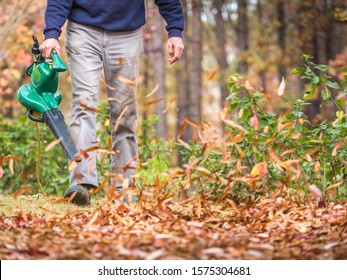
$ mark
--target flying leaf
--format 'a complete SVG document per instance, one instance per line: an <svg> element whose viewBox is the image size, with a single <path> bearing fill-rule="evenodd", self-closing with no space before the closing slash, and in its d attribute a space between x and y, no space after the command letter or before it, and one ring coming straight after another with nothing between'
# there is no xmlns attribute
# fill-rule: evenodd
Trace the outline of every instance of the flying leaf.
<svg viewBox="0 0 347 280"><path fill-rule="evenodd" d="M74 160L72 160L69 166L69 171L71 171L77 168L77 162Z"/></svg>
<svg viewBox="0 0 347 280"><path fill-rule="evenodd" d="M220 112L221 119L224 120L226 118L228 111L228 103L226 103L222 110Z"/></svg>
<svg viewBox="0 0 347 280"><path fill-rule="evenodd" d="M322 195L322 191L315 185L313 184L309 186L309 189L312 194L317 201L321 201Z"/></svg>
<svg viewBox="0 0 347 280"><path fill-rule="evenodd" d="M284 92L285 92L286 84L283 76L282 79L282 80L279 87L277 92L278 96L283 96Z"/></svg>
<svg viewBox="0 0 347 280"><path fill-rule="evenodd" d="M184 121L188 124L189 124L194 127L199 129L200 127L201 129L201 125L198 123L190 119L186 118L184 118Z"/></svg>
<svg viewBox="0 0 347 280"><path fill-rule="evenodd" d="M145 96L146 98L151 96L157 92L159 88L159 84L157 84L153 90L148 94Z"/></svg>
<svg viewBox="0 0 347 280"><path fill-rule="evenodd" d="M342 138L339 142L334 148L332 154L332 156L336 156L337 155L337 151L343 147L344 145L344 138Z"/></svg>
<svg viewBox="0 0 347 280"><path fill-rule="evenodd" d="M124 115L128 108L129 107L125 107L119 116L114 126L114 127L113 131L116 132Z"/></svg>
<svg viewBox="0 0 347 280"><path fill-rule="evenodd" d="M212 80L216 75L218 72L217 68L216 70L214 70L209 74L207 78L207 82Z"/></svg>
<svg viewBox="0 0 347 280"><path fill-rule="evenodd" d="M163 98L155 99L144 104L144 106L147 106L155 104L160 102L166 99L164 96Z"/></svg>
<svg viewBox="0 0 347 280"><path fill-rule="evenodd" d="M96 112L96 113L100 113L101 111L95 108L89 106L81 102L79 102L79 105L83 108L89 111Z"/></svg>
<svg viewBox="0 0 347 280"><path fill-rule="evenodd" d="M176 100L177 100L177 97L175 97L171 99L168 104L166 108L165 107L165 111L164 109L162 113L166 113L169 109L172 103Z"/></svg>
<svg viewBox="0 0 347 280"><path fill-rule="evenodd" d="M20 195L24 193L27 193L27 195L29 191L33 189L33 187L31 186L27 187L24 187L20 189L13 194L14 199L17 200Z"/></svg>
<svg viewBox="0 0 347 280"><path fill-rule="evenodd" d="M60 143L62 141L62 137L61 137L57 139L52 142L48 145L47 146L45 149L45 152L47 152L51 149L56 145Z"/></svg>
<svg viewBox="0 0 347 280"><path fill-rule="evenodd" d="M117 74L116 73L115 78L116 78L122 82L132 87L136 87L136 83L132 80L130 80Z"/></svg>

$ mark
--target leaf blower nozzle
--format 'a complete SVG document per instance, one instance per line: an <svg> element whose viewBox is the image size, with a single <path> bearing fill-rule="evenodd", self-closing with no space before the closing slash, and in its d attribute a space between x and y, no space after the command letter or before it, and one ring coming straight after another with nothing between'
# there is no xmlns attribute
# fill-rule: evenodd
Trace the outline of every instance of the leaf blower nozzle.
<svg viewBox="0 0 347 280"><path fill-rule="evenodd" d="M32 65L27 69L27 73L31 78L31 83L22 86L18 92L18 98L21 104L28 109L28 118L34 121L46 123L57 139L61 139L60 143L67 154L70 160L81 161L81 159L77 153L77 149L73 142L68 130L62 114L58 107L62 100L62 95L58 91L58 80L59 72L63 72L67 70L67 67L56 52L52 51L51 56L52 60L46 61L39 49L39 43L36 37L33 36L34 43L31 50L34 57Z"/></svg>
<svg viewBox="0 0 347 280"><path fill-rule="evenodd" d="M43 114L43 120L53 133L54 135L57 139L61 139L60 143L63 148L67 154L70 160L80 161L81 159L77 157L77 150L66 127L66 126L63 115L59 109L55 109L47 111Z"/></svg>

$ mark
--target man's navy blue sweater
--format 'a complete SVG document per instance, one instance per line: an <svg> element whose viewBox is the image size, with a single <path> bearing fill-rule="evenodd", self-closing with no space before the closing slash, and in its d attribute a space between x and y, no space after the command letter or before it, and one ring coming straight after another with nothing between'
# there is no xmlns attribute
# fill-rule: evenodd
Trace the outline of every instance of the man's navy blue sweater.
<svg viewBox="0 0 347 280"><path fill-rule="evenodd" d="M83 24L110 31L128 31L135 30L144 25L146 20L145 13L145 0L55 0L48 0L45 16L46 26L44 31L45 39L52 38L58 39L61 33L61 29L67 18L78 23ZM166 28L170 37L177 36L181 37L184 26L184 18L181 5L180 0L154 0L159 9L160 13L167 23Z"/></svg>

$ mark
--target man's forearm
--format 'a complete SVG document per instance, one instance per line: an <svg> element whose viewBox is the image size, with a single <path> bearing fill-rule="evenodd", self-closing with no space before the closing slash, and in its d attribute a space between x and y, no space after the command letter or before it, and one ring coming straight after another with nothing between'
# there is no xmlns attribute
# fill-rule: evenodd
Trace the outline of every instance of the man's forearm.
<svg viewBox="0 0 347 280"><path fill-rule="evenodd" d="M166 30L168 31L169 37L182 37L182 32L184 29L184 17L180 0L155 0L156 5L159 7L160 15L164 18L167 23Z"/></svg>
<svg viewBox="0 0 347 280"><path fill-rule="evenodd" d="M61 33L61 29L65 22L70 12L72 4L73 4L73 0L48 0L47 2L47 6L45 14L45 18L46 26L44 30L45 39L52 38L58 39Z"/></svg>

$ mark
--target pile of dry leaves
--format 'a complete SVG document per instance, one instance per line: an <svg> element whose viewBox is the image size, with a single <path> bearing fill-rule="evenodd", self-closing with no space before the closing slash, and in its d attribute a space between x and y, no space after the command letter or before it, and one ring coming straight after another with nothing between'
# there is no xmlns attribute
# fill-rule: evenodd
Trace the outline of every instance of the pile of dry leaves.
<svg viewBox="0 0 347 280"><path fill-rule="evenodd" d="M263 198L258 202L248 206L235 204L228 200L217 205L200 198L174 203L171 199L156 200L151 203L142 202L137 204L117 203L113 204L103 199L95 199L91 207L59 212L50 209L49 205L45 208L39 206L41 212L22 210L18 204L15 214L2 214L0 218L0 259L177 259L347 259L347 204L329 203L320 206L315 202L299 203L292 199L281 197ZM35 204L34 198L22 196L18 200L31 200Z"/></svg>

